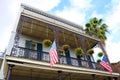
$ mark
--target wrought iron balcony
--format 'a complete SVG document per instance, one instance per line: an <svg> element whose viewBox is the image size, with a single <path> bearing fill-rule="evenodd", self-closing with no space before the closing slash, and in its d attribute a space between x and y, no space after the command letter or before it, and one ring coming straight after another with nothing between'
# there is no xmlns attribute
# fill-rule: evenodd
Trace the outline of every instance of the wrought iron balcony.
<svg viewBox="0 0 120 80"><path fill-rule="evenodd" d="M49 53L48 52L40 51L42 52L35 50L29 49L21 47L17 47L19 48L14 48L11 53L11 56L16 57L28 59L37 60L41 61L50 62L49 57ZM69 65L81 67L90 69L88 68L90 68L98 70L106 71L99 63L93 62L89 62L86 60L79 59L75 58L72 57L68 58L70 60L68 63L66 56L60 55L59 58L59 64Z"/></svg>

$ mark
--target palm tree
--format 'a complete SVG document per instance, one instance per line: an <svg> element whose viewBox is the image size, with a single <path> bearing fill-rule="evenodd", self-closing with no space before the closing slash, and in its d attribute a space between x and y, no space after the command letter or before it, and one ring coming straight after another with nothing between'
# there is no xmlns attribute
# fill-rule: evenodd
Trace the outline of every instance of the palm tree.
<svg viewBox="0 0 120 80"><path fill-rule="evenodd" d="M86 27L85 31L87 34L92 35L98 38L102 41L104 42L107 38L106 36L106 32L108 32L107 29L108 26L104 23L102 23L102 19L98 19L95 17L91 19L90 20L87 24L86 22L85 27Z"/></svg>

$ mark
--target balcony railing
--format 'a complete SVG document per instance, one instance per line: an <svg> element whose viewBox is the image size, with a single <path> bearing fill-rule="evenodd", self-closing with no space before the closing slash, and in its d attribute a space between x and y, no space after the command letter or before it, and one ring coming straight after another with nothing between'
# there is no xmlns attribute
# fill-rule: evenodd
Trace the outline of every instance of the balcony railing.
<svg viewBox="0 0 120 80"><path fill-rule="evenodd" d="M22 58L30 59L43 61L47 62L51 61L49 59L49 53L48 52L40 51L42 52L35 50L29 49L21 47L16 48L15 50L13 49L11 53L11 56ZM75 66L87 68L90 68L100 70L106 71L101 65L95 62L89 62L86 60L79 59L79 60L76 58L72 58L74 57L67 58L66 56L60 55L59 58L59 64L62 64ZM68 61L69 60L71 61Z"/></svg>

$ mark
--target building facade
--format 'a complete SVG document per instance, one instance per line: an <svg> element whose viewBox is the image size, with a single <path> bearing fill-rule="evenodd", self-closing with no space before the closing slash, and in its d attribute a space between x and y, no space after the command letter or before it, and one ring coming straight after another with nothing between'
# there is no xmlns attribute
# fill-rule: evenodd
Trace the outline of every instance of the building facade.
<svg viewBox="0 0 120 80"><path fill-rule="evenodd" d="M116 63L113 63L111 64L114 72L119 73L120 74L120 61ZM120 80L120 75L119 76L118 80Z"/></svg>
<svg viewBox="0 0 120 80"><path fill-rule="evenodd" d="M96 61L93 55L88 53L89 48L90 49L98 49L102 52L107 56L101 44L99 39L92 37L94 36L89 36L85 34L84 29L80 26L78 25L63 19L57 17L52 15L36 9L25 5L21 5L21 9L15 26L13 31L9 42L8 47L6 50L6 55L4 58L2 68L3 75L5 80L114 80L112 79L117 80L119 74L117 73L110 73L105 69L98 63ZM49 53L50 47L46 47L43 43L44 40L49 40L53 42L55 39L57 46L57 48L59 63L55 64L51 69L50 64ZM76 48L80 48L82 49L84 54L80 56L74 54ZM66 52L65 50L66 47L62 47L66 45L70 46L68 47ZM96 50L95 53L97 53Z"/></svg>
<svg viewBox="0 0 120 80"><path fill-rule="evenodd" d="M2 69L3 71L3 65L2 67L4 59L5 54L4 56L5 53L4 52L0 52L0 79L3 79L5 77L1 74L3 73Z"/></svg>

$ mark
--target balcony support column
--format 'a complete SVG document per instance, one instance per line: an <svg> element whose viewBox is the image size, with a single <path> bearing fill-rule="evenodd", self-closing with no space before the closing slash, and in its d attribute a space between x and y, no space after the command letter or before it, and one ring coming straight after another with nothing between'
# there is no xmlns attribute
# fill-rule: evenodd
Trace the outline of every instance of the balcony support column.
<svg viewBox="0 0 120 80"><path fill-rule="evenodd" d="M105 49L105 45L100 41L101 42L98 42L101 48L105 55L105 56L107 59L110 65L110 61L109 61L107 53Z"/></svg>
<svg viewBox="0 0 120 80"><path fill-rule="evenodd" d="M7 76L7 80L10 80L10 77L12 73L12 68L15 66L11 64L9 64Z"/></svg>
<svg viewBox="0 0 120 80"><path fill-rule="evenodd" d="M112 80L112 77L108 77L108 80Z"/></svg>
<svg viewBox="0 0 120 80"><path fill-rule="evenodd" d="M58 71L58 80L62 80L62 71Z"/></svg>
<svg viewBox="0 0 120 80"><path fill-rule="evenodd" d="M13 56L17 54L17 50L16 47L17 49L19 45L19 41L22 30L23 25L25 24L26 18L25 17L21 17L20 21L16 30L15 39L14 40L14 44L12 50L11 56Z"/></svg>
<svg viewBox="0 0 120 80"><path fill-rule="evenodd" d="M59 43L58 37L58 33L59 31L57 27L55 27L54 30L54 38L56 42L57 50L59 46L58 42Z"/></svg>
<svg viewBox="0 0 120 80"><path fill-rule="evenodd" d="M59 41L58 37L59 29L56 27L54 27L53 31L54 29L54 40L56 41L56 45L58 54L58 60L60 64L60 60L59 47Z"/></svg>
<svg viewBox="0 0 120 80"><path fill-rule="evenodd" d="M85 41L85 37L83 36L79 36L79 39L83 40L82 41L82 47L86 57L88 62L89 67L92 68L93 68L93 67L90 57L87 53L87 51L85 45L84 46Z"/></svg>
<svg viewBox="0 0 120 80"><path fill-rule="evenodd" d="M93 80L96 80L96 75L94 74L92 74Z"/></svg>
<svg viewBox="0 0 120 80"><path fill-rule="evenodd" d="M113 77L113 80L119 80L118 77Z"/></svg>

